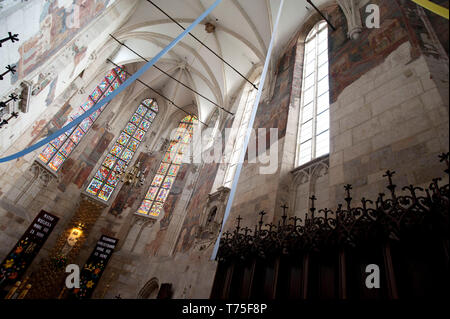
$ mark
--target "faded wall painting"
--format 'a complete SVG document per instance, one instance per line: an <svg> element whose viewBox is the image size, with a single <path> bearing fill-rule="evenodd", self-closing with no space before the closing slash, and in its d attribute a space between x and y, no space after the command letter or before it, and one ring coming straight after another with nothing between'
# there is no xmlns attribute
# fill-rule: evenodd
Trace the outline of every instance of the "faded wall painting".
<svg viewBox="0 0 450 319"><path fill-rule="evenodd" d="M47 0L43 5L39 20L40 24L40 28L38 32L22 44L19 49L20 58L17 62L17 72L15 76L11 78L12 84L26 76L44 63L67 43L86 26L105 10L111 0L94 0L90 1L82 0L74 0L70 9L63 6L59 6L60 1L54 0ZM76 65L80 61L86 48L79 48L75 46L72 48L74 52ZM79 25L70 21L76 6L78 13Z"/></svg>
<svg viewBox="0 0 450 319"><path fill-rule="evenodd" d="M347 36L347 23L345 17L340 8L330 14L331 21L338 30L329 33L330 93L330 103L335 102L340 93L348 86L364 74L384 61L387 56L405 42L410 40L414 46L414 42L411 37L412 30L405 22L403 11L399 9L399 5L397 1L389 0L375 0L370 2L379 5L380 9L380 29L374 28L372 29L364 28L358 40L350 40ZM365 7L361 8L361 16L364 22L366 16Z"/></svg>

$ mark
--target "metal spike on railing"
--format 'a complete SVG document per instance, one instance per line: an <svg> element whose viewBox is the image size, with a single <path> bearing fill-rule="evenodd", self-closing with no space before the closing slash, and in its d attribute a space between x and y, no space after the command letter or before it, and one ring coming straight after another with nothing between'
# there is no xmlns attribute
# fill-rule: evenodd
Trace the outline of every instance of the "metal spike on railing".
<svg viewBox="0 0 450 319"><path fill-rule="evenodd" d="M14 64L13 66L9 65L7 66L6 67L7 71L1 74L0 75L0 80L3 80L5 75L11 72L11 74L15 74L16 70L16 66Z"/></svg>
<svg viewBox="0 0 450 319"><path fill-rule="evenodd" d="M388 178L389 184L386 188L390 190L391 192L392 199L395 201L396 200L396 196L395 192L396 186L397 185L393 184L392 178L395 174L397 172L388 170L383 176Z"/></svg>
<svg viewBox="0 0 450 319"><path fill-rule="evenodd" d="M419 187L415 187L415 186L411 184L408 186L406 186L402 188L403 192L405 190L409 190L413 199L416 200L417 200L417 197L416 190L423 191L423 188Z"/></svg>
<svg viewBox="0 0 450 319"><path fill-rule="evenodd" d="M292 216L294 217L290 217L289 220L292 220L294 223L293 224L295 230L297 227L297 223L298 221L302 222L302 219L296 216Z"/></svg>
<svg viewBox="0 0 450 319"><path fill-rule="evenodd" d="M407 214L407 224L424 222L424 217L434 212L448 212L448 184L442 185L441 178L435 178L429 186L424 189L411 185L401 188L402 192L408 190L411 195L407 193L395 195L396 187L391 179L395 172L387 171L385 176L389 178L389 184L387 188L391 190L394 200L386 199L385 193L379 193L375 203L365 197L361 197L361 203L352 204L351 185L345 185L347 207L350 209L343 209L344 204L338 204L336 210L322 209L318 210L315 204L316 199L315 194L311 196L310 212L306 214L304 225L298 225L302 220L296 216L288 217L285 206L283 214L289 222L286 227L282 227L284 219L279 219L277 223L273 222L266 224L263 232L261 231L265 212L261 210L259 221L254 226L254 231L247 227L241 229L241 219L239 215L236 230L224 235L221 252L222 259L239 254L239 258L248 258L246 252L250 251L263 258L267 256L269 250L277 249L283 253L295 253L297 249L316 249L317 245L334 243L334 237L340 243L354 247L358 244L359 238L370 236L384 236L392 233L392 224L381 217L388 216L397 226L395 232L398 238L401 230L405 225L403 212ZM395 214L400 207L403 214ZM372 221L377 226L372 228ZM422 195L418 192L426 192ZM325 219L321 216L323 212ZM317 210L319 213L314 216ZM379 237L382 241L384 237Z"/></svg>
<svg viewBox="0 0 450 319"><path fill-rule="evenodd" d="M367 208L367 203L371 204L372 206L373 202L374 201L365 198L364 196L361 200L361 201L363 205L363 209L366 210Z"/></svg>
<svg viewBox="0 0 450 319"><path fill-rule="evenodd" d="M18 35L20 34L13 34L10 32L8 32L8 37L1 39L0 40L0 47L2 47L2 45L4 42L11 41L11 43L15 43L13 42L19 41Z"/></svg>
<svg viewBox="0 0 450 319"><path fill-rule="evenodd" d="M376 207L377 209L382 208L382 205L384 201L384 198L382 198L386 195L384 193L380 193L379 192L378 197L376 201Z"/></svg>
<svg viewBox="0 0 450 319"><path fill-rule="evenodd" d="M244 234L246 237L249 232L251 233L252 231L250 228L246 227L241 229L244 231Z"/></svg>
<svg viewBox="0 0 450 319"><path fill-rule="evenodd" d="M315 204L315 200L317 200L316 196L314 194L310 197L311 203L311 209L310 207L311 214L311 219L315 218L314 217L315 209L316 211Z"/></svg>
<svg viewBox="0 0 450 319"><path fill-rule="evenodd" d="M267 214L264 210L260 212L259 215L261 216L260 219L259 224L258 222L259 226L259 228L260 232L263 224L263 216Z"/></svg>
<svg viewBox="0 0 450 319"><path fill-rule="evenodd" d="M1 128L5 125L9 124L9 121L13 118L17 118L19 114L20 113L14 112L12 112L10 117L7 119L0 120L0 128Z"/></svg>
<svg viewBox="0 0 450 319"><path fill-rule="evenodd" d="M240 228L240 223L243 218L241 218L240 214L236 219L237 221L236 232L239 232Z"/></svg>
<svg viewBox="0 0 450 319"><path fill-rule="evenodd" d="M9 95L9 99L5 101L0 101L0 107L4 108L5 107L6 107L9 102L14 101L16 101L20 98L15 94L13 93Z"/></svg>
<svg viewBox="0 0 450 319"><path fill-rule="evenodd" d="M346 193L346 198L343 199L347 202L347 210L350 211L351 209L351 203L352 199L350 191L351 191L352 187L352 185L350 184L348 184L344 186L344 189Z"/></svg>

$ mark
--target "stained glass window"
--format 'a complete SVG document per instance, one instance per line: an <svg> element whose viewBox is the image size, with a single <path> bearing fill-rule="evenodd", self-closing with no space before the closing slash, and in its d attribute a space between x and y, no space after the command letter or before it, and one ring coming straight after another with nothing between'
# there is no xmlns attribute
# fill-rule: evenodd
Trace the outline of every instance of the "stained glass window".
<svg viewBox="0 0 450 319"><path fill-rule="evenodd" d="M146 195L137 213L154 217L158 217L161 212L165 202L175 181L177 174L182 163L182 158L192 138L193 132L193 126L197 121L197 117L188 115L179 124L175 137L171 142L159 166Z"/></svg>
<svg viewBox="0 0 450 319"><path fill-rule="evenodd" d="M321 21L313 27L306 39L305 45L304 64L301 104L300 120L298 141L297 158L298 165L305 164L313 159L329 153L329 98L328 57L328 35L327 24L325 21Z"/></svg>
<svg viewBox="0 0 450 319"><path fill-rule="evenodd" d="M80 142L83 137L88 131L103 110L105 109L106 105L105 105L83 121L77 126L64 133L49 143L40 154L38 157L47 167L56 172L70 155L71 153ZM127 78L126 73L120 68L118 67L111 70L102 81L89 96L87 101L74 111L64 125L65 125L72 121L87 111L98 101L105 97L105 92L109 91L111 92L122 84L122 82Z"/></svg>
<svg viewBox="0 0 450 319"><path fill-rule="evenodd" d="M141 123L146 117L148 113L152 113L153 120L158 112L158 107L156 101L152 99L145 99L138 107L136 113L134 113L105 158L102 164L94 176L86 190L86 192L104 201L108 201L119 182L121 172L124 172L131 161L140 143L147 132L139 129L134 125ZM151 122L149 122L148 127L150 127Z"/></svg>

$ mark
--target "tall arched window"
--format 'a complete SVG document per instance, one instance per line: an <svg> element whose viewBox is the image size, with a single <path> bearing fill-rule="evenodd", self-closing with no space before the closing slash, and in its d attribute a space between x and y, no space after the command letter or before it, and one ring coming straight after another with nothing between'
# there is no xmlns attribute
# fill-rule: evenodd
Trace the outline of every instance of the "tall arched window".
<svg viewBox="0 0 450 319"><path fill-rule="evenodd" d="M150 216L157 217L159 216L170 191L174 183L179 170L182 163L183 157L188 148L193 136L193 125L197 123L197 117L189 115L182 119L177 129L174 139L171 140L168 148L153 179L150 187L137 213Z"/></svg>
<svg viewBox="0 0 450 319"><path fill-rule="evenodd" d="M158 112L158 106L155 100L151 99L144 99L141 103L124 128L93 178L86 190L90 194L104 201L108 201L114 190L119 182L121 172L124 172L134 155L136 151L150 127Z"/></svg>
<svg viewBox="0 0 450 319"><path fill-rule="evenodd" d="M245 135L247 131L250 118L253 108L257 92L256 89L247 85L248 91L244 94L242 102L244 107L243 112L240 117L240 122L235 124L237 124L237 132L232 151L229 157L228 165L225 174L223 186L230 188L235 174L241 150L244 145ZM259 83L254 84L258 85Z"/></svg>
<svg viewBox="0 0 450 319"><path fill-rule="evenodd" d="M303 74L301 104L300 120L297 155L297 161L298 165L305 164L313 159L329 153L329 89L328 66L328 33L326 21L321 21L312 28L305 41L305 50L303 68Z"/></svg>
<svg viewBox="0 0 450 319"><path fill-rule="evenodd" d="M61 166L88 131L98 117L108 104L106 104L87 118L76 127L71 129L49 143L40 154L38 158L44 165L53 171L57 172ZM127 73L118 67L111 70L102 81L89 96L87 101L72 113L69 117L63 127L87 111L96 103L111 93L121 85L127 79Z"/></svg>

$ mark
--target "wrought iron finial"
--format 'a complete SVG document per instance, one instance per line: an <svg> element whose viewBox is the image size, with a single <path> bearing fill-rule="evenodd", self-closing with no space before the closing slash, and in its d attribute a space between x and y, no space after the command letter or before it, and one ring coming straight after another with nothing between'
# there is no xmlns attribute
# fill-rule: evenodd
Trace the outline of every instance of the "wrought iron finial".
<svg viewBox="0 0 450 319"><path fill-rule="evenodd" d="M429 186L423 189L419 187L410 185L399 189L406 191L405 195L401 194L393 201L388 194L380 193L372 201L366 196L356 203L351 202L352 206L350 210L344 209L345 202L338 203L336 210L324 209L315 206L316 196L311 194L310 211L301 219L295 216L288 217L285 205L281 207L287 220L286 227L283 227L282 220L265 224L264 230L260 230L263 224L264 211L259 212L260 217L253 227L241 227L242 216L238 216L237 230L231 230L224 235L220 243L219 254L219 259L224 260L237 257L241 259L253 258L253 253L262 259L275 252L285 254L296 254L299 249L322 249L336 244L356 247L362 241L376 239L400 238L403 230L409 229L411 225L421 225L425 222L435 223L434 218L425 218L435 212L439 213L448 211L448 185L439 185L444 183L441 179L435 178ZM347 193L347 205L350 205L352 185L345 185L344 198ZM391 179L389 185L393 186L392 179L395 172L389 171L384 176ZM440 226L431 228L441 232ZM317 210L319 216L313 216ZM436 219L437 223L441 223L440 219ZM419 193L424 191L426 195Z"/></svg>
<svg viewBox="0 0 450 319"><path fill-rule="evenodd" d="M311 203L311 207L310 209L311 213L311 217L314 218L314 213L316 209L315 208L315 200L317 200L316 196L314 194L310 197Z"/></svg>
<svg viewBox="0 0 450 319"><path fill-rule="evenodd" d="M395 174L397 172L388 170L385 172L387 173L382 176L384 177L388 177L389 185L387 187L391 192L393 200L394 199L396 198L395 191L396 186L397 185L393 184L392 178Z"/></svg>
<svg viewBox="0 0 450 319"><path fill-rule="evenodd" d="M0 40L0 47L2 47L2 45L4 42L11 41L11 43L15 43L13 42L19 41L18 35L20 34L13 34L10 32L8 32L8 37L1 39Z"/></svg>
<svg viewBox="0 0 450 319"><path fill-rule="evenodd" d="M12 112L10 117L7 119L0 120L0 128L1 128L5 125L9 124L9 121L13 118L17 118L19 114L18 112Z"/></svg>
<svg viewBox="0 0 450 319"><path fill-rule="evenodd" d="M297 226L297 222L302 222L302 219L296 216L292 216L294 217L290 217L289 220L292 220L294 223L293 224L295 230Z"/></svg>
<svg viewBox="0 0 450 319"><path fill-rule="evenodd" d="M285 226L286 222L287 215L286 213L286 209L288 209L288 205L287 207L286 204L282 204L284 205L280 206L283 210L282 221L283 219L283 226Z"/></svg>
<svg viewBox="0 0 450 319"><path fill-rule="evenodd" d="M352 199L350 191L352 190L352 185L350 184L346 184L344 187L344 189L346 193L346 198L343 199L347 202L347 209L350 210L351 208L351 203Z"/></svg>
<svg viewBox="0 0 450 319"><path fill-rule="evenodd" d="M252 231L250 228L246 227L241 229L244 231L244 234L246 237L249 232L251 233Z"/></svg>
<svg viewBox="0 0 450 319"><path fill-rule="evenodd" d="M352 186L351 184L347 184L343 186L345 187L344 188L347 193L347 196L351 195L349 194L351 193L349 193L351 189L352 191Z"/></svg>
<svg viewBox="0 0 450 319"><path fill-rule="evenodd" d="M366 212L367 210L367 203L372 204L373 204L373 201L365 198L366 197L362 197L361 201L363 210L364 211Z"/></svg>
<svg viewBox="0 0 450 319"><path fill-rule="evenodd" d="M415 186L411 184L408 186L406 186L401 189L404 190L409 190L413 199L417 199L416 190L423 191L423 188L419 187L415 187Z"/></svg>
<svg viewBox="0 0 450 319"><path fill-rule="evenodd" d="M9 102L13 101L17 101L19 98L16 94L13 93L9 95L9 99L5 101L0 101L0 107L2 108L6 107Z"/></svg>
<svg viewBox="0 0 450 319"><path fill-rule="evenodd" d="M3 80L5 75L11 72L11 74L15 74L16 70L16 66L14 65L10 66L12 65L7 65L6 67L7 71L2 73L1 75L0 73L0 80Z"/></svg>
<svg viewBox="0 0 450 319"><path fill-rule="evenodd" d="M385 176L391 177L395 175L396 173L395 171L387 170L384 176L383 174L383 178L384 177L387 177Z"/></svg>
<svg viewBox="0 0 450 319"><path fill-rule="evenodd" d="M226 240L228 240L231 235L232 234L228 231L227 231L223 234Z"/></svg>
<svg viewBox="0 0 450 319"><path fill-rule="evenodd" d="M237 227L235 228L240 229L240 223L243 218L239 215L236 219L237 221Z"/></svg>

